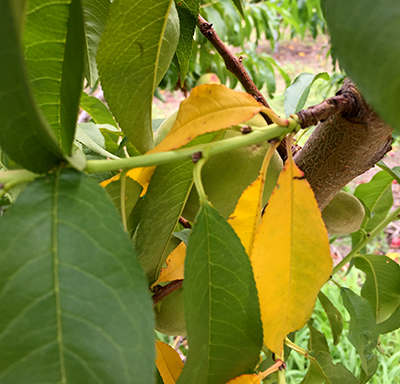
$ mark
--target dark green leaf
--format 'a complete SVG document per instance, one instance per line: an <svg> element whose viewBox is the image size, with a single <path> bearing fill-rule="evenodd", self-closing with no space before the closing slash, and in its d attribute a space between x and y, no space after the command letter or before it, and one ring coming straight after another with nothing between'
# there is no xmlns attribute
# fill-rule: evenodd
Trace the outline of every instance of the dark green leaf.
<svg viewBox="0 0 400 384"><path fill-rule="evenodd" d="M116 0L111 5L109 17L100 44L97 57L99 72L106 99L110 108L118 123L134 146L143 154L153 147L153 140L151 114L153 94L155 89L167 70L175 52L179 37L179 21L173 0L156 0L136 1L133 7L132 0Z"/></svg>
<svg viewBox="0 0 400 384"><path fill-rule="evenodd" d="M308 73L302 73L294 80L293 84L286 89L285 96L284 105L286 117L301 110L304 106L306 102L312 85L316 80L320 79L329 80L329 75L325 72L316 75Z"/></svg>
<svg viewBox="0 0 400 384"><path fill-rule="evenodd" d="M253 368L258 358L263 338L257 293L250 261L239 239L231 227L209 203L201 204L189 241L185 263L184 295L185 311L189 349L188 359L178 381L179 384L224 384L231 379L249 369Z"/></svg>
<svg viewBox="0 0 400 384"><path fill-rule="evenodd" d="M181 84L183 84L188 70L192 52L193 40L193 36L196 25L199 12L199 6L200 0L175 0L176 8L178 12L180 24L180 35L178 45L176 49L176 56L179 66Z"/></svg>
<svg viewBox="0 0 400 384"><path fill-rule="evenodd" d="M366 280L361 291L361 295L369 301L375 313L377 323L380 323L388 319L396 310L400 305L400 269L399 265L388 257L384 256L370 255L356 257L355 262L355 267L366 273Z"/></svg>
<svg viewBox="0 0 400 384"><path fill-rule="evenodd" d="M378 329L380 334L384 334L390 332L391 332L399 328L400 328L400 308L399 306L393 314L392 314L390 318L383 322L379 324L378 325Z"/></svg>
<svg viewBox="0 0 400 384"><path fill-rule="evenodd" d="M2 125L0 131L0 145L14 161L32 171L39 173L47 172L58 164L63 157L61 150L57 146L56 137L38 109L27 79L20 39L21 22L26 1L17 2L10 0L1 0L0 5L0 117ZM19 9L16 4L20 5Z"/></svg>
<svg viewBox="0 0 400 384"><path fill-rule="evenodd" d="M38 104L56 136L59 145L67 155L71 155L79 106L79 100L82 88L83 69L84 33L83 27L82 8L80 0L67 0L63 2L55 2L51 0L30 0L27 13L27 18L24 36L24 42L28 72L34 94Z"/></svg>
<svg viewBox="0 0 400 384"><path fill-rule="evenodd" d="M85 50L84 63L85 67L84 73L90 87L93 87L98 79L98 75L96 57L100 39L105 27L109 12L110 0L82 0L83 15L85 34Z"/></svg>
<svg viewBox="0 0 400 384"><path fill-rule="evenodd" d="M112 115L109 110L103 102L96 97L87 95L85 92L82 92L80 103L81 108L87 112L93 119L96 124L108 124L117 127L117 125Z"/></svg>
<svg viewBox="0 0 400 384"><path fill-rule="evenodd" d="M244 17L243 2L243 0L232 0L235 5L242 16L243 17Z"/></svg>
<svg viewBox="0 0 400 384"><path fill-rule="evenodd" d="M152 304L145 277L115 209L102 188L83 174L72 170L65 170L34 181L30 184L0 221L1 264L0 275L0 373L0 383L34 383L108 384L134 383L139 376L142 383L152 383L154 379L154 342Z"/></svg>
<svg viewBox="0 0 400 384"><path fill-rule="evenodd" d="M162 266L168 256L167 247L183 209L186 200L192 186L193 174L193 162L189 160L174 163L158 166L152 176L148 190L145 196L142 216L137 233L136 246L139 255L139 259L145 270L150 283L156 281Z"/></svg>
<svg viewBox="0 0 400 384"><path fill-rule="evenodd" d="M350 371L341 364L340 363L336 364L332 364L332 358L329 353L323 352L319 352L316 358L318 363L332 384L359 384L359 382Z"/></svg>
<svg viewBox="0 0 400 384"><path fill-rule="evenodd" d="M340 312L332 303L326 295L322 291L318 295L320 302L326 313L331 327L334 344L335 345L339 344L340 339L343 329L343 321L342 316Z"/></svg>
<svg viewBox="0 0 400 384"><path fill-rule="evenodd" d="M315 329L313 325L313 321L312 318L308 324L310 332L310 337L308 347L312 352L310 353L316 358L316 363L310 362L309 368L307 373L301 384L321 384L325 383L330 384L359 384L358 380L353 375L350 371L341 364L333 365L328 345L324 334Z"/></svg>
<svg viewBox="0 0 400 384"><path fill-rule="evenodd" d="M379 334L375 321L375 316L372 308L369 302L365 299L355 294L354 292L347 288L341 287L341 295L345 306L351 317L348 338L360 355L362 367L369 378L376 372L377 366L377 358L373 351L377 346Z"/></svg>
<svg viewBox="0 0 400 384"><path fill-rule="evenodd" d="M143 212L137 234L136 245L140 260L146 272L150 283L152 283L158 279L159 273L162 266L169 254L167 247L182 213L185 204L192 187L193 173L193 164L192 160L185 160L177 163L172 163L158 166L151 178L148 190L145 196L144 201ZM210 142L216 137L217 133L210 133L199 137L191 141L190 146Z"/></svg>
<svg viewBox="0 0 400 384"><path fill-rule="evenodd" d="M400 73L399 69L400 55L400 4L399 0L387 0L383 1L369 0L323 0L322 5L331 36L332 48L341 65L349 76L359 87L362 93L382 117L396 129L400 130Z"/></svg>

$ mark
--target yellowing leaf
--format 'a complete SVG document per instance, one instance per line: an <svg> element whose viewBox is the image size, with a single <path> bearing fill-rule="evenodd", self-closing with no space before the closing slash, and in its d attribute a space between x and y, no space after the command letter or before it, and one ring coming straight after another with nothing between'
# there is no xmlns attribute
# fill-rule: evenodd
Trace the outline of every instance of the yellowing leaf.
<svg viewBox="0 0 400 384"><path fill-rule="evenodd" d="M270 147L265 157L259 176L250 186L245 189L240 198L233 214L229 217L228 221L235 231L245 248L248 255L252 254L251 253L255 235L261 221L262 200L266 175L270 161L278 144Z"/></svg>
<svg viewBox="0 0 400 384"><path fill-rule="evenodd" d="M306 179L290 158L285 164L285 168L278 180L278 184L271 197L256 235L251 256L251 260L259 296L264 333L264 342L268 348L279 355L282 351L284 338L289 333L304 327L311 315L318 292L322 286L328 279L332 270L332 264L327 233L313 193Z"/></svg>
<svg viewBox="0 0 400 384"><path fill-rule="evenodd" d="M246 374L237 377L229 381L227 384L261 384L261 380L262 380L261 376L258 374Z"/></svg>
<svg viewBox="0 0 400 384"><path fill-rule="evenodd" d="M175 384L182 371L184 365L180 357L176 351L172 347L167 344L157 340L156 343L156 365L163 380L165 384Z"/></svg>
<svg viewBox="0 0 400 384"><path fill-rule="evenodd" d="M132 179L138 182L143 188L141 195L142 197L147 191L147 190L151 177L153 174L156 167L144 167L140 168L134 168L128 171L126 175ZM99 184L103 187L107 187L106 186L113 181L117 180L120 178L120 174L117 174L109 179L105 180Z"/></svg>
<svg viewBox="0 0 400 384"><path fill-rule="evenodd" d="M258 102L249 94L232 90L222 85L214 84L206 84L194 88L189 97L182 102L175 122L171 129L162 142L147 153L153 153L166 151L176 149L182 147L196 137L206 133L213 132L236 125L250 119L261 111L268 113L271 111Z"/></svg>
<svg viewBox="0 0 400 384"><path fill-rule="evenodd" d="M151 289L156 285L161 282L167 282L175 280L184 279L184 263L186 252L186 247L185 243L181 242L171 253L168 257L166 261L167 266L161 270L158 280L151 285Z"/></svg>

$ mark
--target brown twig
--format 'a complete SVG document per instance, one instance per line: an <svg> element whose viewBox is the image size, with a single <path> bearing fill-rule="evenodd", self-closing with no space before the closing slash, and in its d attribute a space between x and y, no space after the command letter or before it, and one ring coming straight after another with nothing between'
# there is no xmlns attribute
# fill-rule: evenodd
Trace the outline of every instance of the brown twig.
<svg viewBox="0 0 400 384"><path fill-rule="evenodd" d="M319 122L322 122L335 115L341 115L349 119L361 121L366 116L360 116L360 111L366 110L364 104L361 100L361 95L349 91L345 88L341 88L336 95L320 103L305 110L300 111L296 114L299 118L299 122L302 128L306 128L315 125Z"/></svg>
<svg viewBox="0 0 400 384"><path fill-rule="evenodd" d="M173 292L183 286L183 279L179 279L181 280L175 280L168 284L160 288L159 291L152 296L154 306L158 304L160 302L166 297Z"/></svg>
<svg viewBox="0 0 400 384"><path fill-rule="evenodd" d="M184 218L181 216L179 219L179 223L185 228L190 229L192 228L191 224Z"/></svg>
<svg viewBox="0 0 400 384"><path fill-rule="evenodd" d="M270 108L266 100L262 94L258 89L248 74L243 65L241 59L232 54L228 48L219 37L212 26L212 24L207 22L201 15L199 15L197 24L202 34L208 39L224 60L227 69L237 78L244 88L246 92L250 94L258 101L268 108ZM270 125L272 122L268 116L264 116L265 119Z"/></svg>

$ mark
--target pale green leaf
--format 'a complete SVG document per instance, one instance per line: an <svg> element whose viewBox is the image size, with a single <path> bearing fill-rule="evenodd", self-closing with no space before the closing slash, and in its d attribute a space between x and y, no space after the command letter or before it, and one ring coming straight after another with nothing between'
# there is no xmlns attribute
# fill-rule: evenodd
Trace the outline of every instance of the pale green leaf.
<svg viewBox="0 0 400 384"><path fill-rule="evenodd" d="M84 73L90 87L93 87L98 79L98 74L96 57L101 36L104 30L109 12L110 0L81 0L82 2L85 36Z"/></svg>
<svg viewBox="0 0 400 384"><path fill-rule="evenodd" d="M332 48L341 65L349 76L359 87L363 95L383 118L397 130L400 130L400 73L399 69L400 55L400 2L396 0L386 0L382 1L370 0L322 0L322 6L331 36Z"/></svg>
<svg viewBox="0 0 400 384"><path fill-rule="evenodd" d="M111 113L104 103L96 97L87 95L85 92L82 92L81 97L80 104L81 108L87 112L93 119L96 124L108 124L117 127L117 125Z"/></svg>
<svg viewBox="0 0 400 384"><path fill-rule="evenodd" d="M173 0L140 0L133 3L129 0L116 0L111 5L109 17L99 46L97 58L99 72L105 96L108 104L119 125L139 152L144 153L153 147L152 121L151 119L153 92L168 68L175 52L179 37L179 22Z"/></svg>
<svg viewBox="0 0 400 384"><path fill-rule="evenodd" d="M116 211L103 189L83 174L72 170L65 170L33 181L0 220L1 263L0 278L0 383L131 384L139 377L143 383L152 383L154 378L154 344L152 302L148 292L146 279Z"/></svg>
<svg viewBox="0 0 400 384"><path fill-rule="evenodd" d="M79 107L79 100L82 88L83 72L83 59L84 37L81 0L64 0L57 2L50 0L30 0L27 15L24 37L24 42L28 74L34 94L38 104L56 136L59 145L67 155L71 155L76 123Z"/></svg>
<svg viewBox="0 0 400 384"><path fill-rule="evenodd" d="M252 369L257 361L262 342L262 329L256 288L249 259L239 239L231 227L209 203L202 203L190 236L185 263L185 277L183 290L189 352L187 361L178 382L180 384L223 384L247 370Z"/></svg>
<svg viewBox="0 0 400 384"><path fill-rule="evenodd" d="M325 72L316 75L309 73L302 73L294 80L293 84L288 87L285 92L285 98L284 103L285 113L287 117L301 110L304 106L307 100L311 87L316 80L320 79L329 80L329 75Z"/></svg>

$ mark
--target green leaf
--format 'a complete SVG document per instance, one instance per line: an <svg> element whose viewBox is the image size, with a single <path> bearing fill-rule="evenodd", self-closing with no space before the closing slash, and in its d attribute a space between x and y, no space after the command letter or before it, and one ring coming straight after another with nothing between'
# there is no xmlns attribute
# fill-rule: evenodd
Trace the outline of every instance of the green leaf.
<svg viewBox="0 0 400 384"><path fill-rule="evenodd" d="M82 92L81 97L80 104L81 108L87 112L93 119L96 124L108 124L117 127L117 125L112 115L109 110L103 102L96 97L87 95L85 92Z"/></svg>
<svg viewBox="0 0 400 384"><path fill-rule="evenodd" d="M349 370L341 364L333 364L332 359L329 353L323 352L319 352L316 358L318 363L332 384L359 384L359 382Z"/></svg>
<svg viewBox="0 0 400 384"><path fill-rule="evenodd" d="M136 181L130 178L131 177L126 177L125 196L126 196L125 205L125 214L128 218L139 199L141 193L143 189L141 185ZM105 188L107 192L110 196L119 212L121 215L121 178L108 184Z"/></svg>
<svg viewBox="0 0 400 384"><path fill-rule="evenodd" d="M0 117L2 125L0 131L0 146L13 160L27 169L39 173L46 172L55 167L64 156L56 143L56 137L38 109L27 79L20 38L21 22L26 1L17 2L10 0L1 0L0 5Z"/></svg>
<svg viewBox="0 0 400 384"><path fill-rule="evenodd" d="M232 0L235 5L242 16L243 18L245 17L243 7L243 0Z"/></svg>
<svg viewBox="0 0 400 384"><path fill-rule="evenodd" d="M332 303L326 295L322 291L318 295L320 302L326 313L331 327L334 344L335 345L339 344L340 339L343 329L343 321L342 316L340 312Z"/></svg>
<svg viewBox="0 0 400 384"><path fill-rule="evenodd" d="M144 268L150 283L152 283L158 279L159 273L162 266L169 254L168 244L179 220L193 184L193 163L191 159L182 161L158 166L151 178L148 190L144 198L143 212L137 234L136 243L136 248L138 252L140 261ZM217 133L210 133L198 137L191 141L187 146L191 146L211 142L217 135Z"/></svg>
<svg viewBox="0 0 400 384"><path fill-rule="evenodd" d="M312 351L311 355L315 356L316 363L310 362L307 373L301 384L321 384L325 383L330 384L359 384L358 380L341 364L333 365L328 345L324 334L315 329L313 325L313 319L311 319L308 324L310 335L308 345L308 349Z"/></svg>
<svg viewBox="0 0 400 384"><path fill-rule="evenodd" d="M380 323L388 319L396 310L400 305L400 268L398 264L388 257L379 255L357 256L355 260L355 266L366 274L366 280L361 291L361 295L369 301L375 313L377 323Z"/></svg>
<svg viewBox="0 0 400 384"><path fill-rule="evenodd" d="M383 1L369 0L338 0L334 1L324 0L322 4L325 17L330 31L332 48L340 63L350 78L355 81L364 96L382 117L396 130L400 130L400 74L399 70L400 54L400 4L399 0L387 0Z"/></svg>
<svg viewBox="0 0 400 384"><path fill-rule="evenodd" d="M395 167L392 169L385 164L381 159L376 165L378 166L386 172L390 174L393 178L394 179L400 184L400 167Z"/></svg>
<svg viewBox="0 0 400 384"><path fill-rule="evenodd" d="M84 73L90 87L93 87L98 79L98 75L96 57L101 37L105 27L109 12L110 0L81 0L82 2L85 36Z"/></svg>
<svg viewBox="0 0 400 384"><path fill-rule="evenodd" d="M105 140L97 125L92 123L80 123L77 127L76 135L75 139L90 149L94 152L103 156L106 158L108 157L114 159L119 159L119 157L105 150Z"/></svg>
<svg viewBox="0 0 400 384"><path fill-rule="evenodd" d="M0 383L49 383L92 384L105 383L110 384L133 383L139 376L142 383L152 383L154 379L154 344L152 302L148 292L145 277L115 209L102 188L83 174L72 170L65 170L36 180L30 184L0 221L1 263L0 278Z"/></svg>
<svg viewBox="0 0 400 384"><path fill-rule="evenodd" d="M176 56L179 68L181 83L183 85L188 70L192 52L193 40L193 36L197 21L199 10L200 0L175 0L176 9L178 10L180 29L180 35L178 45L176 49Z"/></svg>
<svg viewBox="0 0 400 384"><path fill-rule="evenodd" d="M387 333L392 332L397 329L400 328L400 308L399 306L393 314L392 314L390 318L383 322L379 324L378 325L378 329L380 334L384 334Z"/></svg>
<svg viewBox="0 0 400 384"><path fill-rule="evenodd" d="M375 315L369 302L365 299L357 295L348 288L342 287L341 290L341 294L345 308L349 313L351 317L348 338L355 348L360 356L362 367L368 377L371 377L377 371L377 358L373 351L377 346L379 334L375 321Z"/></svg>
<svg viewBox="0 0 400 384"><path fill-rule="evenodd" d="M302 73L294 80L293 84L286 89L285 94L284 107L286 116L289 116L301 110L304 106L307 100L311 87L316 80L321 79L328 80L330 79L329 75L325 72L315 75L308 73Z"/></svg>
<svg viewBox="0 0 400 384"><path fill-rule="evenodd" d="M310 337L308 343L308 349L309 351L320 352L325 352L329 353L329 349L325 335L314 327L314 319L310 319L308 323L307 322L308 329L309 327Z"/></svg>
<svg viewBox="0 0 400 384"><path fill-rule="evenodd" d="M139 152L144 153L153 147L152 122L151 118L153 93L167 70L175 52L179 37L179 21L173 0L146 0L136 1L133 7L132 0L116 0L111 5L109 17L100 44L97 57L99 72L105 96L108 104L119 125Z"/></svg>
<svg viewBox="0 0 400 384"><path fill-rule="evenodd" d="M364 220L362 227L368 232L374 229L388 214L393 204L392 186L393 178L389 173L382 171L374 175L370 182L358 185L353 195L361 200L369 210L371 215L371 220L367 216Z"/></svg>
<svg viewBox="0 0 400 384"><path fill-rule="evenodd" d="M193 174L193 162L189 160L163 165L157 167L151 179L148 190L145 196L142 216L137 233L136 246L140 260L146 273L150 283L157 281L160 270L168 255L167 249L169 242L177 224L187 198L192 186Z"/></svg>
<svg viewBox="0 0 400 384"><path fill-rule="evenodd" d="M55 2L51 0L30 0L27 14L27 18L24 36L24 42L27 66L33 92L40 108L56 136L59 145L67 155L71 155L79 106L79 100L82 88L83 72L83 58L84 36L81 0L64 0L60 2Z"/></svg>
<svg viewBox="0 0 400 384"><path fill-rule="evenodd" d="M185 263L185 275L183 292L189 349L188 359L177 384L224 384L231 379L249 369L253 368L258 358L263 338L257 292L250 262L243 246L232 228L209 203L202 203L190 236Z"/></svg>

